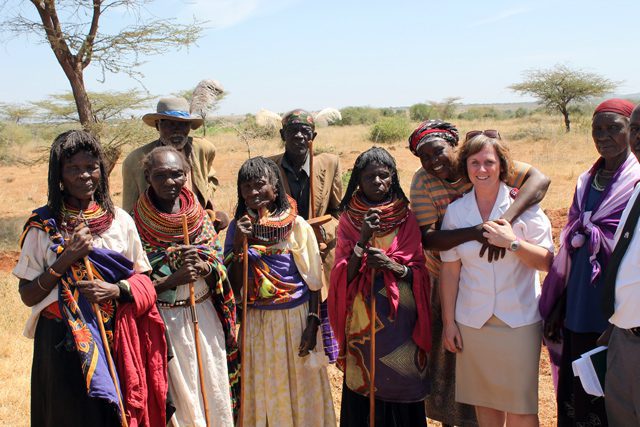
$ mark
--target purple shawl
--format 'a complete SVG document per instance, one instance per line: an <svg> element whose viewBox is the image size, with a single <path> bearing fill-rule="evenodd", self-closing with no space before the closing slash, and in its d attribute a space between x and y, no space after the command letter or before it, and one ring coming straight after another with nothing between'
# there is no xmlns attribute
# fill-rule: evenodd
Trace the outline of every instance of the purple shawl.
<svg viewBox="0 0 640 427"><path fill-rule="evenodd" d="M640 165L633 154L629 154L627 158L617 170L605 189L602 197L591 212L585 212L586 199L596 172L605 161L602 157L588 170L579 176L572 203L568 215L568 222L561 232L559 252L555 257L550 270L544 281L539 304L539 310L542 318L546 320L552 311L553 307L565 288L571 266L570 255L575 249L587 243L590 255L590 261L592 269L590 285L594 284L607 264L614 246L614 235L620 221L620 217L632 194L635 186L640 179ZM603 265L597 259L599 254Z"/></svg>

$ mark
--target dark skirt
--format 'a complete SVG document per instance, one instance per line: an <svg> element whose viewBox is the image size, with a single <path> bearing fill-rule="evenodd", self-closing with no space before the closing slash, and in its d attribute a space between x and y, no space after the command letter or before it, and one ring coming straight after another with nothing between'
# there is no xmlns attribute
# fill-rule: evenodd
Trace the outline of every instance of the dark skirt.
<svg viewBox="0 0 640 427"><path fill-rule="evenodd" d="M402 403L388 402L376 399L375 404L375 425L387 427L418 427L427 425L426 417L423 402ZM350 390L343 382L340 421L340 427L369 427L369 397L361 395Z"/></svg>
<svg viewBox="0 0 640 427"><path fill-rule="evenodd" d="M456 355L445 350L442 339L443 322L442 322L439 292L439 280L430 275L432 283L431 300L431 311L432 345L428 361L428 373L431 383L431 393L425 398L426 414L429 419L439 421L445 425L466 426L477 426L475 408L471 405L455 402L455 373Z"/></svg>
<svg viewBox="0 0 640 427"><path fill-rule="evenodd" d="M63 321L50 319L40 316L35 333L33 359L31 379L31 426L37 427L44 426L56 427L61 426L119 426L120 424L116 407L102 400L88 397L84 379L80 365L80 359L72 343L71 338L67 336L68 329Z"/></svg>
<svg viewBox="0 0 640 427"><path fill-rule="evenodd" d="M590 395L585 392L578 377L573 376L572 362L577 359L584 353L597 347L596 341L600 334L594 333L576 333L564 328L562 357L560 366L557 403L558 413L558 426L562 427L569 426L608 426L605 407L604 398Z"/></svg>

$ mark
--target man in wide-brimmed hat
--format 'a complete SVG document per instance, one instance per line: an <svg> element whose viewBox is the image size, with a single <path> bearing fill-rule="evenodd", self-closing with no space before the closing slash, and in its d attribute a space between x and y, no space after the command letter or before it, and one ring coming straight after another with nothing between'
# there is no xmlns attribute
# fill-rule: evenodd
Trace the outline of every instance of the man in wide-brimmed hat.
<svg viewBox="0 0 640 427"><path fill-rule="evenodd" d="M161 98L158 102L156 113L145 114L142 118L145 124L156 128L160 134L158 139L136 149L129 154L123 163L122 169L123 181L123 199L122 206L128 213L132 210L139 196L145 191L147 187L141 163L144 156L156 147L165 145L172 146L183 153L190 163L191 171L187 184L197 197L202 206L214 213L213 197L218 183L213 166L215 155L215 146L205 138L190 137L189 132L202 126L204 122L202 118L190 114L190 107L187 99L176 97ZM228 222L226 215L220 212L216 214L217 223L215 228L224 228Z"/></svg>

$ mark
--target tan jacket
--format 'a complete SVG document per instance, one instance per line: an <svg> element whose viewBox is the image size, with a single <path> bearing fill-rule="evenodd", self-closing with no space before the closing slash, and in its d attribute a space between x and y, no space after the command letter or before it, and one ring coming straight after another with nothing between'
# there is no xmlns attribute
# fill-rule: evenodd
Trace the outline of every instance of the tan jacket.
<svg viewBox="0 0 640 427"><path fill-rule="evenodd" d="M338 211L340 202L342 198L342 177L339 159L335 154L321 153L313 155L313 177L312 184L314 188L314 217L322 216L329 212L335 217L322 226L325 237L324 241L327 245L327 250L322 253L324 272L324 280L322 292L322 300L326 299L328 293L330 272L333 267L335 258L336 232L338 221ZM288 194L290 194L290 188L284 171L281 165L284 153L269 157L280 167L280 177Z"/></svg>
<svg viewBox="0 0 640 427"><path fill-rule="evenodd" d="M189 137L192 147L192 151L189 157L191 168L191 182L193 186L193 190L202 206L206 209L213 209L213 196L218 184L213 165L215 157L215 146L205 138ZM122 207L126 212L131 212L139 196L146 190L147 186L142 165L142 160L146 154L162 144L157 140L136 149L129 154L122 164L123 188L123 196Z"/></svg>

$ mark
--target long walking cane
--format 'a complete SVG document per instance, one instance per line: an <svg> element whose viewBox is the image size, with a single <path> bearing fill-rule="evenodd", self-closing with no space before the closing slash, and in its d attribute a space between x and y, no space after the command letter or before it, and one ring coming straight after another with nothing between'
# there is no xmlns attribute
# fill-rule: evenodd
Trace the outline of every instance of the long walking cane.
<svg viewBox="0 0 640 427"><path fill-rule="evenodd" d="M240 385L240 404L239 427L243 427L243 423L244 419L243 415L244 411L245 381L245 368L247 359L246 344L247 311L248 289L248 244L247 237L243 236L243 277L242 300L242 315L241 338L241 352L242 358L241 362Z"/></svg>
<svg viewBox="0 0 640 427"><path fill-rule="evenodd" d="M210 424L209 419L209 410L205 387L204 375L202 365L200 344L199 335L199 330L195 300L195 287L193 282L189 283L190 299L190 305L193 325L194 327L194 340L195 344L198 369L198 374L204 408L206 426L209 427ZM189 236L187 218L185 214L182 215L183 235L183 240L185 245L190 245Z"/></svg>
<svg viewBox="0 0 640 427"><path fill-rule="evenodd" d="M115 369L107 338L102 315L99 307L97 303L92 303L91 305L97 320L98 325L103 343L103 347L107 361L110 374L115 387L118 399L118 402L121 414L121 425L124 427L128 427L128 424L125 411L119 384L116 376ZM90 262L87 255L84 259L84 263L87 273L88 280L93 281L94 277Z"/></svg>
<svg viewBox="0 0 640 427"><path fill-rule="evenodd" d="M376 332L375 328L376 322L376 300L374 291L376 270L372 269L371 273L370 306L370 376L369 399L369 415L370 427L375 427L375 372L376 350L376 345L375 338Z"/></svg>
<svg viewBox="0 0 640 427"><path fill-rule="evenodd" d="M103 344L103 348L112 380L115 388L118 399L118 403L121 414L121 425L124 427L128 427L123 401L118 379L117 378L114 364L104 326L103 318L98 303L91 303L91 306L97 321ZM88 255L83 258L88 280L93 281L94 279L94 275ZM88 228L88 224L81 209L77 217L77 219L84 221Z"/></svg>
<svg viewBox="0 0 640 427"><path fill-rule="evenodd" d="M314 173L313 156L314 158L313 149L313 140L309 144L309 167L310 165L309 174L309 183L310 193L309 210L308 219L311 219L315 217L315 211L314 207L315 197L315 191L313 183L314 179Z"/></svg>

